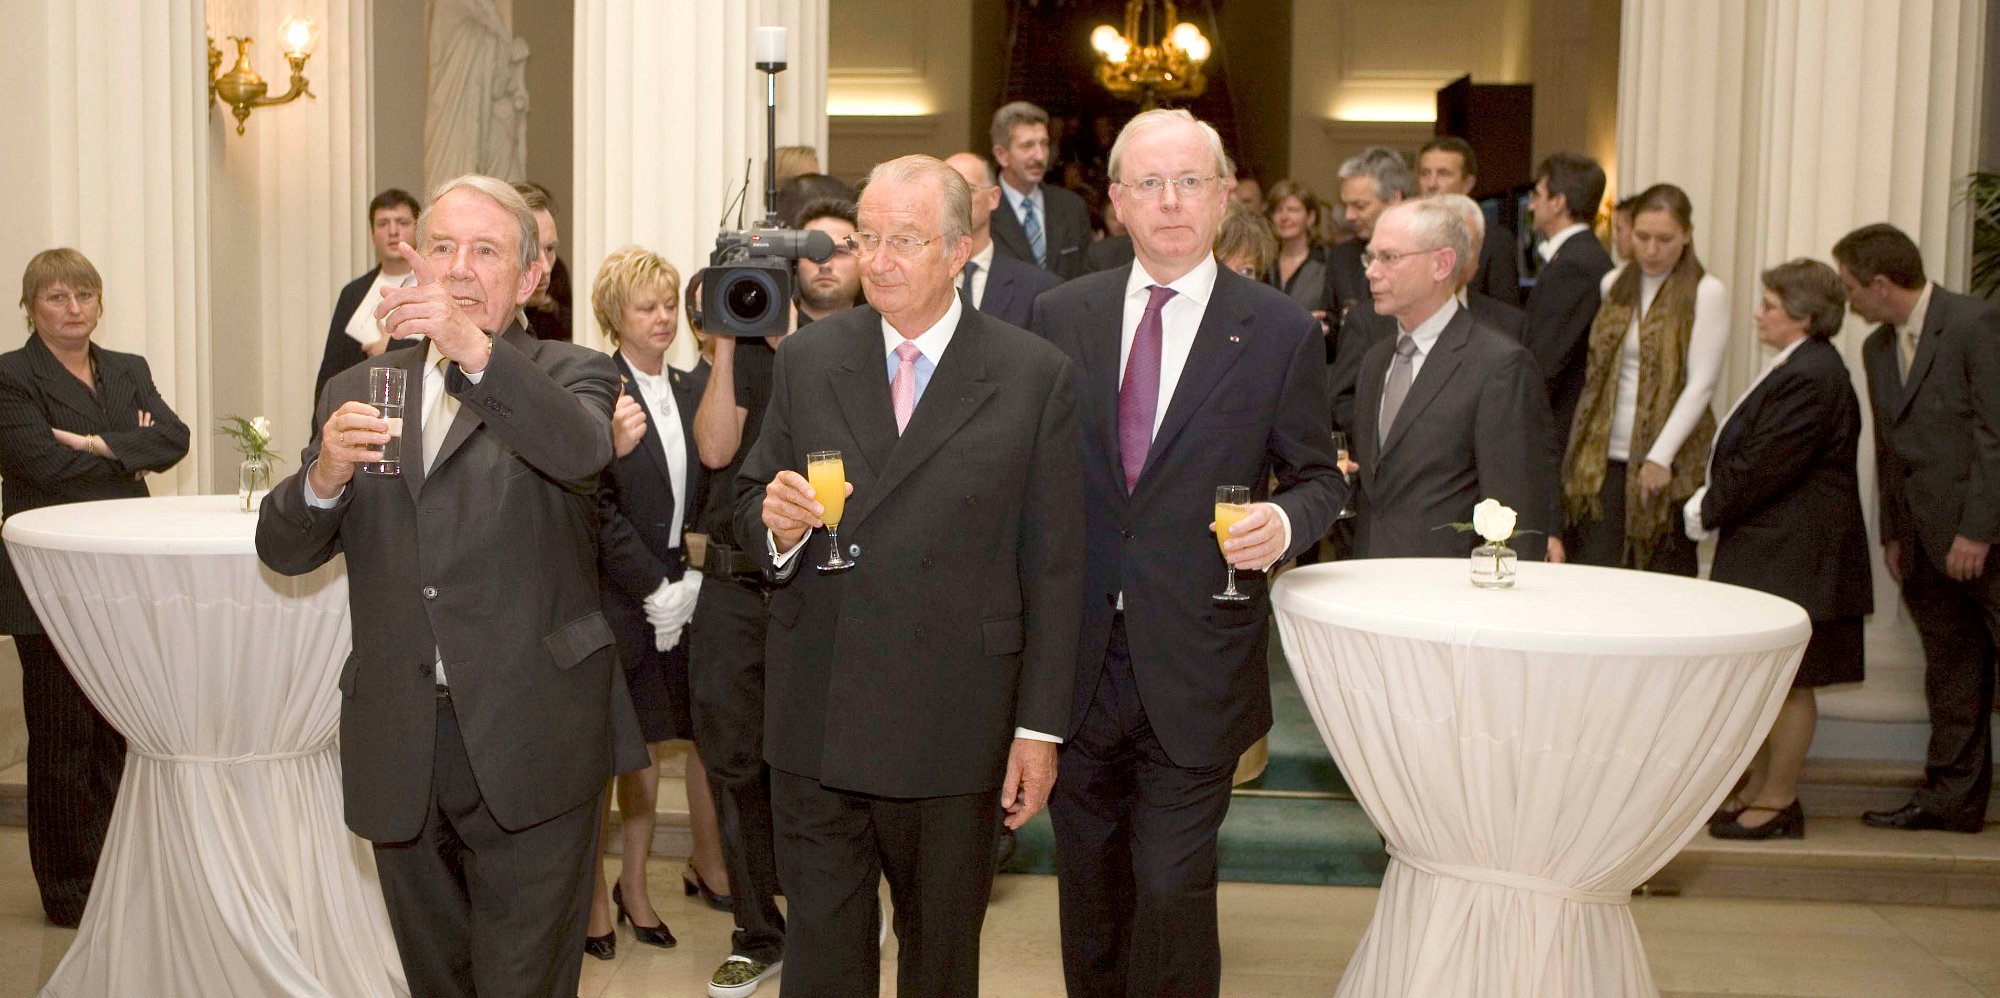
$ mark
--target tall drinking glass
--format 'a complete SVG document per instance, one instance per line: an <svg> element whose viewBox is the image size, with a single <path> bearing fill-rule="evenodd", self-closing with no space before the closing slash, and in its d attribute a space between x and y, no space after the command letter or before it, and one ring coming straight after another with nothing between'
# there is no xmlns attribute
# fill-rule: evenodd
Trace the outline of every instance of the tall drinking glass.
<svg viewBox="0 0 2000 998"><path fill-rule="evenodd" d="M1247 486L1221 486L1216 489L1214 510L1215 532L1219 549L1228 539L1232 526L1249 514L1250 493ZM1251 597L1236 588L1235 567L1228 563L1226 551L1223 555L1227 570L1227 583L1224 591L1213 596L1217 602L1231 603L1248 601Z"/></svg>
<svg viewBox="0 0 2000 998"><path fill-rule="evenodd" d="M829 547L828 558L817 566L820 571L828 573L843 571L854 566L855 562L842 556L838 535L838 526L842 518L846 493L846 483L843 458L840 451L819 451L809 453L807 463L807 480L824 512L822 517L828 533Z"/></svg>
<svg viewBox="0 0 2000 998"><path fill-rule="evenodd" d="M1343 479L1350 489L1346 502L1337 514L1337 519L1348 519L1357 516L1354 489L1354 477L1345 471L1345 465L1350 459L1350 450L1347 436L1344 432L1334 431L1331 435Z"/></svg>
<svg viewBox="0 0 2000 998"><path fill-rule="evenodd" d="M400 475L400 447L402 436L407 372L402 367L378 366L369 369L366 403L376 408L380 417L388 422L389 439L383 444L379 461L361 463L361 469L364 473L379 475Z"/></svg>

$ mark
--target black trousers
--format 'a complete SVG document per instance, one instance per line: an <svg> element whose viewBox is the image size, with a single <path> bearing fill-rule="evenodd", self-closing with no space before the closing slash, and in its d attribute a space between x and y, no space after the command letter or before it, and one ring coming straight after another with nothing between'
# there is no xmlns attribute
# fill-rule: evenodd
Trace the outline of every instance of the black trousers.
<svg viewBox="0 0 2000 998"><path fill-rule="evenodd" d="M1058 779L1050 807L1056 837L1063 966L1069 995L1076 998L1186 998L1219 994L1221 969L1217 907L1217 833L1228 810L1235 760L1202 769L1175 766L1160 746L1139 699L1121 613L1115 619L1096 692L1077 733L1061 750Z"/></svg>
<svg viewBox="0 0 2000 998"><path fill-rule="evenodd" d="M1632 567L1624 551L1626 539L1626 483L1628 464L1610 460L1599 498L1603 515L1598 519L1585 521L1569 526L1563 538L1568 561L1572 563L1609 567ZM1646 567L1648 571L1694 577L1699 571L1697 545L1686 536L1683 512L1676 503L1665 535L1656 544Z"/></svg>
<svg viewBox="0 0 2000 998"><path fill-rule="evenodd" d="M690 683L694 736L715 794L723 850L729 877L736 929L732 937L732 954L771 964L784 958L786 925L775 900L779 890L773 841L770 774L763 757L766 608L762 589L730 578L712 578L703 585L690 626Z"/></svg>
<svg viewBox="0 0 2000 998"><path fill-rule="evenodd" d="M1924 784L1913 801L1941 816L1984 819L1990 794L1993 769L1991 723L1995 692L1996 645L2000 640L2000 557L1989 557L1985 573L1977 580L1961 583L1948 578L1941 565L1933 562L1920 543L1904 545L1905 576L1901 593L1918 629L1926 659L1925 690L1931 726Z"/></svg>
<svg viewBox="0 0 2000 998"><path fill-rule="evenodd" d="M23 702L28 738L27 763L27 812L30 860L45 912L50 921L62 926L77 926L85 907L125 766L126 742L87 698L45 634L22 634L14 637L22 668Z"/></svg>
<svg viewBox="0 0 2000 998"><path fill-rule="evenodd" d="M597 873L599 795L539 824L516 830L503 829L488 812L474 777L450 700L438 698L430 812L418 837L408 842L375 844L375 855L388 913L412 995L427 998L545 998L577 995L589 904Z"/></svg>
<svg viewBox="0 0 2000 998"><path fill-rule="evenodd" d="M886 875L891 893L899 948L897 993L900 998L963 998L978 995L980 934L993 879L993 854L999 821L998 788L977 794L923 799L884 799L826 789L815 779L773 769L772 792L777 833L777 857L790 911L784 978L786 992L818 998L877 998L880 985L878 882Z"/></svg>

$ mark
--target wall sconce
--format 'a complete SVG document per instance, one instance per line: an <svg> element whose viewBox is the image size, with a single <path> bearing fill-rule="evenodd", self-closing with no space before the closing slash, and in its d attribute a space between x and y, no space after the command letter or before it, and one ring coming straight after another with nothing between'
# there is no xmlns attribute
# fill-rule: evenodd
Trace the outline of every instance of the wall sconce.
<svg viewBox="0 0 2000 998"><path fill-rule="evenodd" d="M268 85L251 67L249 51L253 40L249 37L227 36L237 45L237 61L228 73L216 75L224 56L209 37L207 49L212 104L219 101L229 105L237 121L236 133L243 135L251 109L290 103L302 95L317 98L310 91L303 71L317 41L318 29L310 18L294 16L283 21L280 31L291 73L289 91L276 98L267 97Z"/></svg>
<svg viewBox="0 0 2000 998"><path fill-rule="evenodd" d="M1127 0L1124 32L1107 23L1097 26L1089 41L1098 54L1097 71L1099 83L1114 95L1139 102L1145 108L1155 107L1160 99L1193 99L1199 97L1207 87L1202 65L1211 53L1211 43L1193 23L1179 21L1174 0L1159 0L1157 7L1146 0Z"/></svg>

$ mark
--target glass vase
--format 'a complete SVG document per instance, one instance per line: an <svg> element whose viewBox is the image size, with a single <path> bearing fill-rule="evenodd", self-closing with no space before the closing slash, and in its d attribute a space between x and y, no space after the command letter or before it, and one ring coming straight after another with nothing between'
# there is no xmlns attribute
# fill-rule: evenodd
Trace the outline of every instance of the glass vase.
<svg viewBox="0 0 2000 998"><path fill-rule="evenodd" d="M1486 543L1473 550L1470 557L1471 582L1476 586L1485 589L1503 589L1512 587L1515 583L1518 557L1515 551L1503 543Z"/></svg>
<svg viewBox="0 0 2000 998"><path fill-rule="evenodd" d="M264 457L246 457L239 466L239 497L241 511L255 513L264 496L271 490L272 463Z"/></svg>

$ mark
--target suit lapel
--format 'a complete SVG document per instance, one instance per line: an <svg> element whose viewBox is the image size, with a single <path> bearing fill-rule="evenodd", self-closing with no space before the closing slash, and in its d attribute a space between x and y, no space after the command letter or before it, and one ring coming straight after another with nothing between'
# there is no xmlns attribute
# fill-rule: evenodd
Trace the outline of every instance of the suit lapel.
<svg viewBox="0 0 2000 998"><path fill-rule="evenodd" d="M684 521L687 513L694 508L702 473L698 450L694 445L693 418L699 404L700 392L694 390L694 380L691 374L666 366L669 384L675 398L678 424L675 429L687 444L687 458L685 462L684 488L679 492Z"/></svg>
<svg viewBox="0 0 2000 998"><path fill-rule="evenodd" d="M996 253L993 261L996 265L989 268L985 292L978 311L991 315L1000 315L1006 313L1006 306L1010 304L1013 291L1013 283L1011 275L997 265L1001 256Z"/></svg>
<svg viewBox="0 0 2000 998"><path fill-rule="evenodd" d="M1196 411L1200 409L1242 355L1253 331L1254 311L1240 301L1233 283L1246 279L1219 267L1216 282L1162 423L1155 434L1134 495L1147 487L1147 470L1154 468Z"/></svg>
<svg viewBox="0 0 2000 998"><path fill-rule="evenodd" d="M1413 382L1393 425L1387 428L1388 434L1382 445L1382 454L1388 453L1407 433L1429 403L1435 399L1442 386L1451 376L1460 362L1458 353L1469 339L1471 324L1470 314L1461 309L1448 323L1430 352L1423 360L1422 368Z"/></svg>
<svg viewBox="0 0 2000 998"><path fill-rule="evenodd" d="M652 417L653 413L648 409L645 433L637 447L650 458L660 481L669 483L670 487L684 493L684 487L674 483L666 459L661 427ZM632 375L632 370L622 352L614 351L613 356L619 371L624 394L631 396L645 408L645 399ZM679 432L680 427L676 426L674 431Z"/></svg>
<svg viewBox="0 0 2000 998"><path fill-rule="evenodd" d="M840 334L851 340L840 352L846 361L829 372L834 396L851 435L860 445L863 468L871 478L882 474L897 443L893 406L889 393L879 316L868 309L872 320L859 322ZM854 476L855 468L849 465L849 480L856 482L856 493L864 495L861 481Z"/></svg>
<svg viewBox="0 0 2000 998"><path fill-rule="evenodd" d="M45 399L60 404L89 422L72 426L66 425L61 428L74 432L89 433L101 428L104 410L99 399L57 359L37 333L30 332L29 337L31 348L28 352L35 375ZM96 366L98 380L103 381L105 376L102 364ZM91 350L94 361L99 357L93 345Z"/></svg>
<svg viewBox="0 0 2000 998"><path fill-rule="evenodd" d="M941 448L998 389L986 377L983 319L976 312L964 312L943 358L937 365L900 439L896 441L879 478L864 495L857 486L858 502L843 526L858 527L897 486ZM886 397L886 359L878 367L878 393Z"/></svg>
<svg viewBox="0 0 2000 998"><path fill-rule="evenodd" d="M994 241L1017 259L1033 265L1033 253L1016 211L1003 190L1001 202L993 212L990 229Z"/></svg>
<svg viewBox="0 0 2000 998"><path fill-rule="evenodd" d="M1907 377L1903 379L1902 392L1895 415L1899 421L1915 398L1934 361L1939 348L1938 342L1944 331L1944 324L1949 306L1941 290L1933 288L1931 300L1919 338L1919 343ZM1900 346L1895 341L1892 328L1892 358L1899 357Z"/></svg>
<svg viewBox="0 0 2000 998"><path fill-rule="evenodd" d="M1098 431L1097 446L1116 470L1120 457L1117 418L1120 381L1123 294L1132 264L1119 268L1120 277L1109 295L1098 301L1084 301L1084 314L1076 319L1079 355L1086 394L1084 405L1094 410L1084 424ZM1121 488L1117 492L1122 502L1126 492ZM1122 472L1117 472L1117 480L1122 484Z"/></svg>
<svg viewBox="0 0 2000 998"><path fill-rule="evenodd" d="M483 423L479 416L468 407L461 404L432 464L432 473L445 464ZM536 340L517 323L509 327L499 338L508 342L525 353L532 352Z"/></svg>
<svg viewBox="0 0 2000 998"><path fill-rule="evenodd" d="M372 366L397 366L406 372L403 445L400 475L414 500L418 497L427 478L423 457L423 418L426 407L425 360L429 353L428 343L423 343L393 352L383 358L389 362Z"/></svg>
<svg viewBox="0 0 2000 998"><path fill-rule="evenodd" d="M1373 480L1381 448L1379 420L1382 393L1389 363L1393 357L1393 349L1379 349L1372 344L1361 365L1357 378L1355 397L1354 425L1349 444L1361 465L1364 487Z"/></svg>

